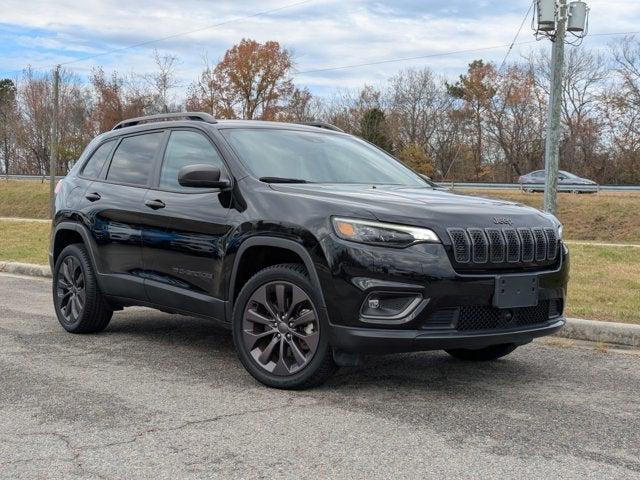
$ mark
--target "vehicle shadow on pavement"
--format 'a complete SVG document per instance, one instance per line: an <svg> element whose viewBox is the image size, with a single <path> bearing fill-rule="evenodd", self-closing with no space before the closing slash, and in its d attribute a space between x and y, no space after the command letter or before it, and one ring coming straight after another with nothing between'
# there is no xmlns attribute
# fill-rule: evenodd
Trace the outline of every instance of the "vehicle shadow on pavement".
<svg viewBox="0 0 640 480"><path fill-rule="evenodd" d="M515 388L522 383L530 383L532 378L540 378L541 382L548 374L539 366L523 360L519 349L511 355L498 361L477 363L458 360L441 351L423 352L363 357L362 366L341 368L325 385L313 391L327 390L348 392L354 389L377 389L382 390L400 387L407 389L429 391L433 394L440 390L450 396L458 388L465 391L472 390L477 397L487 390L487 385ZM236 356L230 331L208 320L176 315L169 315L148 310L139 310L123 319L116 314L113 321L101 336L118 337L118 343L126 342L132 349L148 350L144 361L148 361L151 348L155 351L154 365L160 366L164 362L170 363L172 367L189 366L186 370L193 371L194 362L201 362L196 371L210 381L220 380L220 375L238 382L256 383L242 367ZM104 338L104 342L108 344L110 339ZM531 348L525 345L522 349Z"/></svg>

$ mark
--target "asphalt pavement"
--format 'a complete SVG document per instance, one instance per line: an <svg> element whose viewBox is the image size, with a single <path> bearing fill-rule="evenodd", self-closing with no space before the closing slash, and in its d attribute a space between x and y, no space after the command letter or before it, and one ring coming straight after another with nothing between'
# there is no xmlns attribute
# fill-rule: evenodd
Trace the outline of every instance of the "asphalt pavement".
<svg viewBox="0 0 640 480"><path fill-rule="evenodd" d="M106 332L94 335L70 335L55 320L50 297L50 280L0 274L0 478L123 478L183 479L188 478L464 478L530 478L579 479L640 478L640 352L554 338L539 340L494 363L472 364L452 359L442 351L368 358L362 367L343 369L323 387L299 393L269 389L253 381L236 359L229 333L203 320L138 308L117 312Z"/></svg>

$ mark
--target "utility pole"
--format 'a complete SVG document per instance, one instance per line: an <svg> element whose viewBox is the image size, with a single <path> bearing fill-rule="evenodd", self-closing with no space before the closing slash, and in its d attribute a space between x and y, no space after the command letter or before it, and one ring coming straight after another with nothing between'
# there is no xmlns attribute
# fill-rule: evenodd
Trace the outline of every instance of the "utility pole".
<svg viewBox="0 0 640 480"><path fill-rule="evenodd" d="M548 111L547 129L545 147L545 174L544 211L556 214L557 186L559 163L560 121L564 72L564 51L566 30L567 0L559 0L555 37L552 41L551 68L551 82Z"/></svg>
<svg viewBox="0 0 640 480"><path fill-rule="evenodd" d="M536 0L537 19L536 38L547 36L552 42L552 47L550 71L550 89L545 146L545 176L544 211L555 214L556 210L557 190L559 162L559 146L561 130L561 110L564 76L564 52L567 32L574 37L573 45L578 44L587 33L589 7L583 0Z"/></svg>
<svg viewBox="0 0 640 480"><path fill-rule="evenodd" d="M53 221L55 209L55 190L57 165L58 143L58 130L59 100L59 87L60 65L57 64L53 72L53 107L51 127L50 160L50 164L49 168L50 172L50 207L51 217Z"/></svg>

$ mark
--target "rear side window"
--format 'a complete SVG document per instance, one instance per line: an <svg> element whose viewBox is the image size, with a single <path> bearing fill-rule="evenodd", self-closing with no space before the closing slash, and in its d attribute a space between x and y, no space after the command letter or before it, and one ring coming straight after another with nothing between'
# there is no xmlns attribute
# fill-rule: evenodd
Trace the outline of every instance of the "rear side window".
<svg viewBox="0 0 640 480"><path fill-rule="evenodd" d="M139 135L124 138L119 145L114 153L107 176L107 181L137 185L146 185L151 171L153 167L153 163L157 151L163 136L164 132L156 132L152 133Z"/></svg>
<svg viewBox="0 0 640 480"><path fill-rule="evenodd" d="M111 140L101 145L93 154L84 167L82 171L82 175L93 180L98 177L115 143L115 140Z"/></svg>
<svg viewBox="0 0 640 480"><path fill-rule="evenodd" d="M207 164L218 168L222 171L224 170L223 162L218 152L208 140L203 135L193 131L178 130L172 132L167 145L162 168L160 182L160 188L173 190L188 191L201 191L201 189L184 187L180 186L178 182L178 174L180 169L185 166L197 164Z"/></svg>

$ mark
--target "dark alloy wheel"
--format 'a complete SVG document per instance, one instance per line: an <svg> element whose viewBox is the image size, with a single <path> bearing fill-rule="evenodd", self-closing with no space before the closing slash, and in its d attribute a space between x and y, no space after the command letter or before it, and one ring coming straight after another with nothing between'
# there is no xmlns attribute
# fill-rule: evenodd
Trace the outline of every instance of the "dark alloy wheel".
<svg viewBox="0 0 640 480"><path fill-rule="evenodd" d="M317 306L319 302L319 294L311 284L305 269L299 264L284 264L266 268L250 279L239 294L234 310L233 323L234 342L240 359L247 370L258 380L272 387L296 389L307 388L323 383L337 368L327 341L326 325Z"/></svg>
<svg viewBox="0 0 640 480"><path fill-rule="evenodd" d="M64 248L56 260L53 275L53 299L57 318L64 329L72 333L93 333L101 331L108 325L113 313L113 309L105 299L99 289L95 273L85 246L81 244L73 244Z"/></svg>
<svg viewBox="0 0 640 480"><path fill-rule="evenodd" d="M62 263L59 274L57 276L56 289L58 304L64 322L70 324L76 323L83 311L86 302L85 281L84 273L80 262L73 256L67 256Z"/></svg>
<svg viewBox="0 0 640 480"><path fill-rule="evenodd" d="M251 296L244 311L242 333L244 345L258 364L265 370L276 375L289 375L305 367L313 357L317 350L319 338L319 328L317 314L309 297L302 289L289 282L279 281L262 285Z"/></svg>

